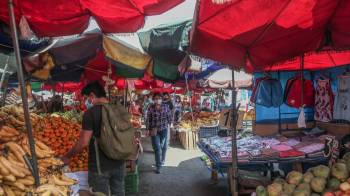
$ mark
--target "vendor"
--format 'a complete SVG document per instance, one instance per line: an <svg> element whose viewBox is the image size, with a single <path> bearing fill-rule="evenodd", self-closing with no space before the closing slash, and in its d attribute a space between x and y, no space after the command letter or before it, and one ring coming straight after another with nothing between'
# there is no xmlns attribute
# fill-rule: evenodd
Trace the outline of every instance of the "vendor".
<svg viewBox="0 0 350 196"><path fill-rule="evenodd" d="M175 123L179 123L182 115L183 109L182 100L181 102L181 97L177 95L175 98L175 102L174 107L175 105L174 121Z"/></svg>

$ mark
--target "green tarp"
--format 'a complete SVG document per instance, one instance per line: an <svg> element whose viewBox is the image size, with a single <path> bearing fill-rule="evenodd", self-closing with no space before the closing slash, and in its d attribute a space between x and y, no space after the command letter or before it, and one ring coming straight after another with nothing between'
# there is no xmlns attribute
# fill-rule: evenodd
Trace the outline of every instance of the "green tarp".
<svg viewBox="0 0 350 196"><path fill-rule="evenodd" d="M172 82L177 80L179 76L178 66L186 55L186 51L189 44L189 31L191 27L192 21L184 21L176 23L164 25L154 28L148 31L138 33L139 38L141 45L146 52L152 57L154 62L153 69L153 75L157 78L168 82Z"/></svg>

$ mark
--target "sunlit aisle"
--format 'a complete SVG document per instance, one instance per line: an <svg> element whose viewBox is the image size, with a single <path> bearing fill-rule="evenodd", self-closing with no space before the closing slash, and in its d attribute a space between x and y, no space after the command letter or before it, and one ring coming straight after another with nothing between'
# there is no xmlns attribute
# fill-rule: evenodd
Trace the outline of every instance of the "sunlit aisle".
<svg viewBox="0 0 350 196"><path fill-rule="evenodd" d="M227 186L226 179L221 177L219 183L220 184L213 185L210 179L210 172L199 158L203 155L199 150L190 150L192 151L184 150L179 147L171 147L168 150L167 159L165 165L162 169L161 174L154 174L152 166L154 163L154 157L151 143L149 138L144 138L143 143L145 153L141 155L139 164L140 166L140 190L138 194L134 194L133 196L227 196Z"/></svg>

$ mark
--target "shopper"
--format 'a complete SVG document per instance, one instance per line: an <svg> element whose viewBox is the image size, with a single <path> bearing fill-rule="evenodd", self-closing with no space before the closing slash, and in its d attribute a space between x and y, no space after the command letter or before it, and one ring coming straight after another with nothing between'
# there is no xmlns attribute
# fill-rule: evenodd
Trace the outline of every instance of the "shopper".
<svg viewBox="0 0 350 196"><path fill-rule="evenodd" d="M173 111L174 107L174 105L169 94L170 93L165 93L163 94L163 98L164 104L166 104L168 106L171 111Z"/></svg>
<svg viewBox="0 0 350 196"><path fill-rule="evenodd" d="M102 122L102 104L108 103L104 89L99 83L95 82L87 85L82 90L82 95L88 98L87 103L92 103L92 105L88 104L86 105L87 109L83 116L82 126L82 130L80 134L80 137L77 143L62 159L65 164L68 164L73 156L83 151L87 146L89 147L88 168L88 179L89 185L92 189L93 192L102 193L106 195L119 196L125 196L124 185L125 161L121 160L114 160L107 157L100 147L93 146L98 143L94 143L95 137L99 139L100 135ZM100 175L98 171L98 164L100 167ZM98 148L98 153L94 150ZM96 158L98 154L99 159Z"/></svg>
<svg viewBox="0 0 350 196"><path fill-rule="evenodd" d="M177 123L179 123L182 115L183 109L183 105L181 99L181 97L180 96L176 96L175 100L174 109L175 110L174 115L174 124Z"/></svg>
<svg viewBox="0 0 350 196"><path fill-rule="evenodd" d="M148 108L147 117L147 129L149 130L152 141L152 144L155 154L156 169L155 171L158 175L160 172L161 166L165 163L166 153L168 146L168 129L171 123L172 114L168 106L163 101L162 96L158 93L153 94L153 104Z"/></svg>

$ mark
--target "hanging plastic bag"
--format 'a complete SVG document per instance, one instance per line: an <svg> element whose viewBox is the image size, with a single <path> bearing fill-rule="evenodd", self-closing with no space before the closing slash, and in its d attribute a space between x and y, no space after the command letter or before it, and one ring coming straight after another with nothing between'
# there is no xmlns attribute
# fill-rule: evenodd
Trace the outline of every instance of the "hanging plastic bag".
<svg viewBox="0 0 350 196"><path fill-rule="evenodd" d="M304 108L302 107L301 106L299 115L298 120L298 128L306 128L306 124L305 117Z"/></svg>
<svg viewBox="0 0 350 196"><path fill-rule="evenodd" d="M23 15L20 20L19 27L20 31L20 35L22 39L30 40L31 39L37 39L36 35L34 33L31 29L25 17Z"/></svg>

